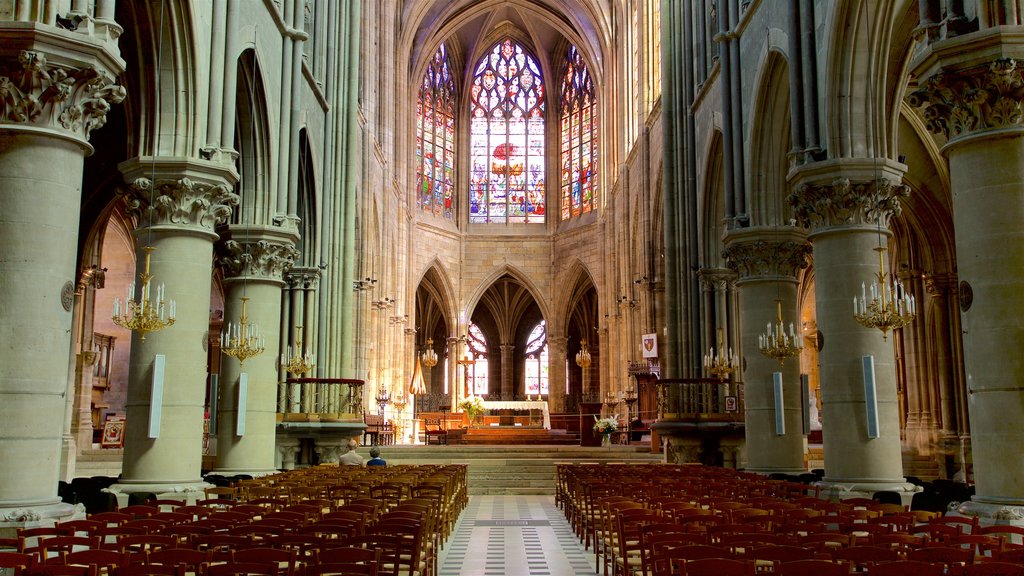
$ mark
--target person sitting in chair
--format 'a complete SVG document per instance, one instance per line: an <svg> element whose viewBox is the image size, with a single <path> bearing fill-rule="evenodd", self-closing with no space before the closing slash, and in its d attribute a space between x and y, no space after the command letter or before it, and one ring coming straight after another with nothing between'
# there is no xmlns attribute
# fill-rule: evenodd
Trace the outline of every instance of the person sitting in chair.
<svg viewBox="0 0 1024 576"><path fill-rule="evenodd" d="M387 461L380 457L380 449L375 446L370 449L369 453L371 457L371 459L367 461L366 466L387 466Z"/></svg>
<svg viewBox="0 0 1024 576"><path fill-rule="evenodd" d="M346 446L346 451L339 459L339 465L348 465L363 466L363 459L356 451L358 444L355 439L350 439Z"/></svg>

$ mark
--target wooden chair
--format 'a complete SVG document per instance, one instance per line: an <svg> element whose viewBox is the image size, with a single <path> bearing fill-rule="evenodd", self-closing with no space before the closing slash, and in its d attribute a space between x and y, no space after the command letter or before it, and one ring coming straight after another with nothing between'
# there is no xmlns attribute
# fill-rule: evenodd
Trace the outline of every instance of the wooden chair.
<svg viewBox="0 0 1024 576"><path fill-rule="evenodd" d="M991 561L973 564L965 565L962 572L963 576L1024 576L1024 565L1016 563Z"/></svg>
<svg viewBox="0 0 1024 576"><path fill-rule="evenodd" d="M433 419L424 419L424 438L427 445L435 443L439 445L446 445L448 433L443 419L439 418Z"/></svg>
<svg viewBox="0 0 1024 576"><path fill-rule="evenodd" d="M373 550L362 548L340 547L318 551L316 562L306 567L306 576L377 576L381 554L380 550Z"/></svg>
<svg viewBox="0 0 1024 576"><path fill-rule="evenodd" d="M0 552L0 568L9 569L11 576L20 576L25 571L34 566L36 557L32 554L16 552Z"/></svg>
<svg viewBox="0 0 1024 576"><path fill-rule="evenodd" d="M967 549L949 546L930 546L911 551L908 555L906 559L942 564L945 568L944 572L948 573L952 570L956 570L961 566L972 563L974 558L974 553L972 549Z"/></svg>
<svg viewBox="0 0 1024 576"><path fill-rule="evenodd" d="M897 561L879 563L869 566L867 572L869 576L943 576L943 566L940 564L934 564L922 561L906 560L901 560Z"/></svg>
<svg viewBox="0 0 1024 576"><path fill-rule="evenodd" d="M774 574L781 576L847 576L849 573L849 567L843 563L820 559L805 559L779 563L775 566Z"/></svg>
<svg viewBox="0 0 1024 576"><path fill-rule="evenodd" d="M204 576L277 576L278 572L278 564L269 563L232 562L232 561L221 564L210 564L205 567Z"/></svg>
<svg viewBox="0 0 1024 576"><path fill-rule="evenodd" d="M851 565L853 571L863 571L870 566L878 563L895 561L899 559L897 552L889 548L874 546L851 546L851 547L840 549L833 553L833 560L845 561Z"/></svg>
<svg viewBox="0 0 1024 576"><path fill-rule="evenodd" d="M269 563L276 564L279 571L283 571L284 576L293 576L297 573L298 563L298 556L296 550L289 550L270 548L250 548L236 551L235 550L233 561L243 563Z"/></svg>
<svg viewBox="0 0 1024 576"><path fill-rule="evenodd" d="M104 575L112 575L115 569L120 566L129 564L127 554L109 550L95 549L66 553L62 558L65 565L82 566L91 567L93 576Z"/></svg>
<svg viewBox="0 0 1024 576"><path fill-rule="evenodd" d="M137 563L128 563L130 564L120 566L115 569L114 576L186 576L184 568L179 566L159 564Z"/></svg>
<svg viewBox="0 0 1024 576"><path fill-rule="evenodd" d="M206 564L210 563L211 559L211 555L207 552L188 548L166 548L155 550L148 553L146 563L163 565L177 567L183 572L188 572L198 574L202 572Z"/></svg>
<svg viewBox="0 0 1024 576"><path fill-rule="evenodd" d="M683 565L683 576L755 576L756 572L754 562L750 561L719 558L710 558L706 559L686 561Z"/></svg>

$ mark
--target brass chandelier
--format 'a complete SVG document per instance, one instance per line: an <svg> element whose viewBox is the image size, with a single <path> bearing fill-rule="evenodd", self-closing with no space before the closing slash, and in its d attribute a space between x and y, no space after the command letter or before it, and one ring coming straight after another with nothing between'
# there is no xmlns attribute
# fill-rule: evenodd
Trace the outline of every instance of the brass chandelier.
<svg viewBox="0 0 1024 576"><path fill-rule="evenodd" d="M802 337L794 329L792 321L787 334L782 317L781 300L776 300L777 308L777 319L774 324L769 323L764 334L758 335L759 349L762 354L778 361L781 367L785 360L799 355L803 349Z"/></svg>
<svg viewBox="0 0 1024 576"><path fill-rule="evenodd" d="M281 360L281 365L285 367L286 371L296 376L300 376L309 372L315 367L316 363L315 355L306 350L304 352L301 333L302 326L296 326L296 343L294 351L289 345L286 354L282 355Z"/></svg>
<svg viewBox="0 0 1024 576"><path fill-rule="evenodd" d="M235 358L243 365L246 359L262 354L265 349L264 339L260 335L258 326L248 323L246 308L249 297L241 297L242 307L239 324L233 325L230 321L221 336L221 350L225 355Z"/></svg>
<svg viewBox="0 0 1024 576"><path fill-rule="evenodd" d="M738 357L731 348L726 349L724 342L724 335L723 330L719 327L717 341L718 343L717 352L715 347L711 348L708 353L704 355L703 364L706 371L716 377L721 381L728 379L731 374L739 367L739 361Z"/></svg>
<svg viewBox="0 0 1024 576"><path fill-rule="evenodd" d="M916 299L905 288L894 275L890 279L884 268L884 255L886 248L880 246L874 249L879 253L879 270L869 289L862 282L862 293L859 299L855 296L853 300L854 310L854 318L863 326L880 330L885 341L890 330L903 328L916 318Z"/></svg>
<svg viewBox="0 0 1024 576"><path fill-rule="evenodd" d="M157 295L155 301L151 298L152 281L156 277L150 272L151 253L156 249L150 245L143 248L145 252L145 262L144 271L138 275L141 282L138 298L136 298L136 285L133 281L128 288L123 314L119 299L114 299L113 306L112 321L123 328L140 333L140 342L145 342L147 333L159 331L174 324L176 316L176 305L174 301L165 299L165 287L161 283L157 288Z"/></svg>

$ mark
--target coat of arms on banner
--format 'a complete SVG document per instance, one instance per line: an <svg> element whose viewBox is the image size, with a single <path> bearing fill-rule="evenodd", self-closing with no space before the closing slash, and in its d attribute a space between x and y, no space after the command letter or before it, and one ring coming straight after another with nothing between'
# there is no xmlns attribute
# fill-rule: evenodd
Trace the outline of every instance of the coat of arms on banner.
<svg viewBox="0 0 1024 576"><path fill-rule="evenodd" d="M642 348L642 358L658 358L657 343L657 335L653 333L651 334L645 334L641 336Z"/></svg>

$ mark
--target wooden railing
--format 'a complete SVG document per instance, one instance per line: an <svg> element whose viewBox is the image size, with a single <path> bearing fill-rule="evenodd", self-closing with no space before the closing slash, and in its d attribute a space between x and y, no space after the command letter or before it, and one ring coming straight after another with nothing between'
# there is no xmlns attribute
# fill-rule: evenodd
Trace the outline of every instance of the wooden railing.
<svg viewBox="0 0 1024 576"><path fill-rule="evenodd" d="M279 383L277 412L286 420L305 419L331 420L362 420L362 394L363 380L334 378L292 378Z"/></svg>

